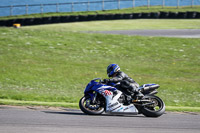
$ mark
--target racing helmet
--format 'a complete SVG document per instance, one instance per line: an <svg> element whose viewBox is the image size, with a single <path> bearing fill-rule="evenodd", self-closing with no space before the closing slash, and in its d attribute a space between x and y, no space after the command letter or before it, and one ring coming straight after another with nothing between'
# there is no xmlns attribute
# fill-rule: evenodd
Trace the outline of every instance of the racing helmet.
<svg viewBox="0 0 200 133"><path fill-rule="evenodd" d="M110 64L107 68L107 73L108 77L112 77L112 75L113 75L120 70L120 67L116 64Z"/></svg>

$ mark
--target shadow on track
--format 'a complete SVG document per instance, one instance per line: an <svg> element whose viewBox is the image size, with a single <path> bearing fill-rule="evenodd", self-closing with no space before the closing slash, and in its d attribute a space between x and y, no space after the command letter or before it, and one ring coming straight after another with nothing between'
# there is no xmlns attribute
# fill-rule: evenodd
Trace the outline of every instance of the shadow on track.
<svg viewBox="0 0 200 133"><path fill-rule="evenodd" d="M45 113L56 114L60 114L73 115L86 115L86 114L79 112L62 112L48 111L41 111Z"/></svg>
<svg viewBox="0 0 200 133"><path fill-rule="evenodd" d="M68 112L62 111L64 112L58 111L60 112L52 111L43 111L41 112L52 114L62 114L69 115L73 115L82 116L80 115L85 116L97 116L101 117L105 116L109 116L114 117L112 116L119 117L136 117L147 118L149 118L142 115L137 115L123 114L106 114L104 113L100 115L88 115L81 112L73 111L66 111Z"/></svg>

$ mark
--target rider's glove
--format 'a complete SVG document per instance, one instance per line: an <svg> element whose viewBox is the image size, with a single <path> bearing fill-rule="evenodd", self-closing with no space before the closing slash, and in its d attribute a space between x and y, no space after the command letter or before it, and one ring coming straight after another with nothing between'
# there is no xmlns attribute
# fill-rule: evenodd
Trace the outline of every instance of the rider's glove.
<svg viewBox="0 0 200 133"><path fill-rule="evenodd" d="M109 79L104 79L103 81L106 85L109 81Z"/></svg>

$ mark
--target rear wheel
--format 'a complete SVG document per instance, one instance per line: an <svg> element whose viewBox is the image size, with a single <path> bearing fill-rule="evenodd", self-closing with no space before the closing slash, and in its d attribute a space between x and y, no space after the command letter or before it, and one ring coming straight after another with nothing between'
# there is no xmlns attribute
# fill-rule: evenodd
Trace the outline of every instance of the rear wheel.
<svg viewBox="0 0 200 133"><path fill-rule="evenodd" d="M143 98L150 101L150 104L149 102L147 103L143 103L144 105L141 110L142 114L143 114L148 117L158 117L162 115L163 113L164 115L165 109L165 105L164 103L159 97L155 96L146 96Z"/></svg>
<svg viewBox="0 0 200 133"><path fill-rule="evenodd" d="M85 96L81 98L79 102L79 106L82 111L86 114L91 115L98 115L103 113L104 111L104 107L101 106L101 104L95 103L92 104L92 103L89 96Z"/></svg>

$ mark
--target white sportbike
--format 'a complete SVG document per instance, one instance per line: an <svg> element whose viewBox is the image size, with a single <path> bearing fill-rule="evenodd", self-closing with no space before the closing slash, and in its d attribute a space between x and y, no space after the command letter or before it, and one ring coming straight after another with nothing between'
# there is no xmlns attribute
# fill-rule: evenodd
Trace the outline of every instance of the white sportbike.
<svg viewBox="0 0 200 133"><path fill-rule="evenodd" d="M134 114L134 115L143 113L142 114L148 117L158 117L165 113L165 105L163 101L158 97L154 95L158 93L156 89L158 89L160 85L156 84L145 84L139 87L138 90L145 95L143 96L145 97L138 97L134 95L133 96L129 96L116 89L117 88L102 83L101 79L100 78L96 78L96 79L91 80L89 84L86 87L84 92L84 96L80 99L79 106L82 111L87 114L92 115L98 115L103 113L103 112L111 114Z"/></svg>

